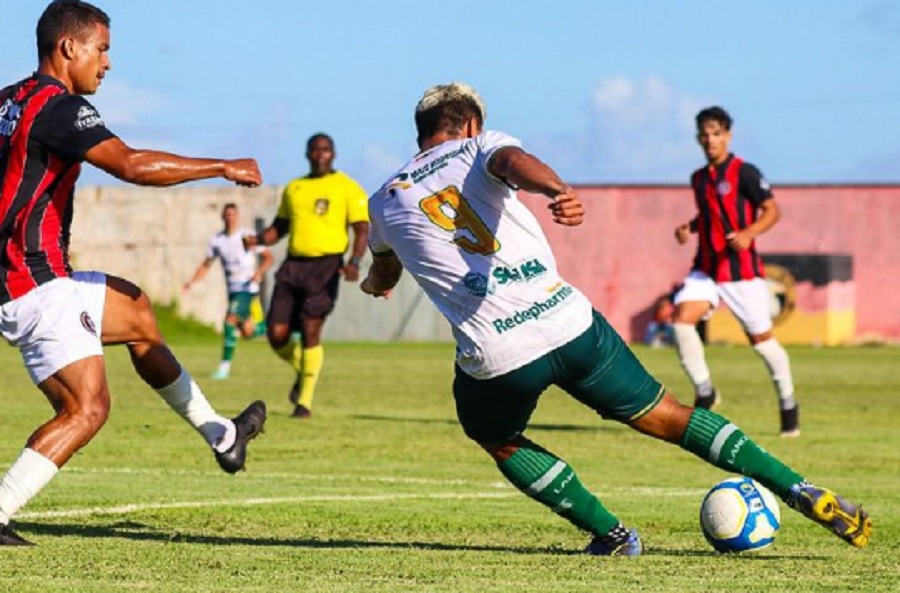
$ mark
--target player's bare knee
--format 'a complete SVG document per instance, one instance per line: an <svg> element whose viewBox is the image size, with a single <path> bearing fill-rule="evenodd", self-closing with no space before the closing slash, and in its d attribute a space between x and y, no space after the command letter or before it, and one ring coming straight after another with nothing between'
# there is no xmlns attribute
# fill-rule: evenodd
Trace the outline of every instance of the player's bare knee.
<svg viewBox="0 0 900 593"><path fill-rule="evenodd" d="M773 333L770 330L761 334L753 334L747 333L747 336L751 345L755 345L761 343L770 339L773 337Z"/></svg>
<svg viewBox="0 0 900 593"><path fill-rule="evenodd" d="M518 436L511 439L500 441L491 441L491 442L474 439L495 461L499 462L508 459L520 448L529 442L524 437Z"/></svg>
<svg viewBox="0 0 900 593"><path fill-rule="evenodd" d="M681 403L670 394L666 393L660 402L651 410L647 414L628 424L633 428L643 433L668 442L675 443L679 442L683 436L693 411L691 407Z"/></svg>
<svg viewBox="0 0 900 593"><path fill-rule="evenodd" d="M110 408L110 401L109 394L104 391L88 397L83 397L76 401L71 402L60 410L60 414L66 417L70 426L88 440L99 431L108 419Z"/></svg>
<svg viewBox="0 0 900 593"><path fill-rule="evenodd" d="M143 291L135 303L135 308L133 317L135 333L139 337L140 341L153 346L162 345L164 341L150 300Z"/></svg>
<svg viewBox="0 0 900 593"><path fill-rule="evenodd" d="M270 325L267 329L267 337L271 347L276 350L285 346L290 341L290 331L289 327L273 326Z"/></svg>

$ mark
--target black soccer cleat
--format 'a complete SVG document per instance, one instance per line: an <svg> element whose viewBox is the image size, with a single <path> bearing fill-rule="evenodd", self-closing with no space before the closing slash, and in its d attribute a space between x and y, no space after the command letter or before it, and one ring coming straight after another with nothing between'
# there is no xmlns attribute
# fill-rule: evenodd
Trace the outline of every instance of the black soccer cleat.
<svg viewBox="0 0 900 593"><path fill-rule="evenodd" d="M786 438L794 438L800 436L799 417L799 406L795 404L795 407L788 410L781 410L781 429L780 436Z"/></svg>
<svg viewBox="0 0 900 593"><path fill-rule="evenodd" d="M696 394L695 399L694 407L712 410L720 405L722 399L718 389L713 389L712 393L706 396L702 396L698 393Z"/></svg>
<svg viewBox="0 0 900 593"><path fill-rule="evenodd" d="M0 546L33 546L34 544L26 540L19 535L7 525L0 525Z"/></svg>
<svg viewBox="0 0 900 593"><path fill-rule="evenodd" d="M300 381L299 376L293 384L291 389L289 393L289 400L291 404L295 405L295 406L299 404L300 392Z"/></svg>
<svg viewBox="0 0 900 593"><path fill-rule="evenodd" d="M265 401L257 400L249 405L246 409L233 419L236 431L235 440L231 448L224 452L216 452L215 457L220 466L225 472L232 474L244 469L248 442L262 432L267 416Z"/></svg>
<svg viewBox="0 0 900 593"><path fill-rule="evenodd" d="M292 418L301 419L309 419L312 415L312 410L306 407L301 404L296 404L291 416Z"/></svg>

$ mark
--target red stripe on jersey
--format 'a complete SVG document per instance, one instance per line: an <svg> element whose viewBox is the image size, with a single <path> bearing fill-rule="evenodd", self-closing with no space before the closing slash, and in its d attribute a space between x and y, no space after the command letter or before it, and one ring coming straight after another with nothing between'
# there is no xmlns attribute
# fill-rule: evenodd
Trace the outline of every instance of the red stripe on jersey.
<svg viewBox="0 0 900 593"><path fill-rule="evenodd" d="M7 243L7 252L9 265L7 271L7 289L12 300L22 296L38 285L26 261L27 230L28 228L27 222L37 204L38 199L32 199L27 206L17 215L14 227L16 231ZM44 194L59 175L60 170L66 165L61 159L52 158L37 187L34 195L39 196ZM67 271L61 276L68 276Z"/></svg>
<svg viewBox="0 0 900 593"><path fill-rule="evenodd" d="M37 283L25 259L27 220L41 196L57 179L65 164L58 158L53 166L54 158L45 168L40 181L30 195L21 195L29 164L28 148L30 133L36 118L53 97L65 93L64 89L53 84L39 89L25 104L21 120L9 140L10 147L0 201L0 222L5 221L16 204L25 203L21 211L17 213L5 246L7 257L5 275L6 291L10 299L18 298L36 287ZM35 88L39 81L35 79L22 85L14 98L18 101L24 100ZM64 266L61 276L69 276ZM56 251L62 251L57 244Z"/></svg>
<svg viewBox="0 0 900 593"><path fill-rule="evenodd" d="M47 262L50 267L50 271L57 277L65 277L69 275L65 252L66 246L61 244L63 237L63 221L74 184L80 172L80 165L72 167L66 172L54 191L49 205L44 211L42 220L39 224L40 232L40 250L47 254ZM61 159L51 154L48 169L53 169L55 178L66 168L66 163Z"/></svg>
<svg viewBox="0 0 900 593"><path fill-rule="evenodd" d="M47 91L42 90L31 100L39 100L43 97L43 102L39 109L31 111L26 109L23 118L13 134L9 139L11 150L7 166L7 172L0 195L0 223L5 219L21 184L24 178L25 163L27 156L27 142L14 142L23 134L27 138L36 115L51 96L52 89L48 87ZM22 100L34 87L39 82L35 80L22 85L14 100Z"/></svg>

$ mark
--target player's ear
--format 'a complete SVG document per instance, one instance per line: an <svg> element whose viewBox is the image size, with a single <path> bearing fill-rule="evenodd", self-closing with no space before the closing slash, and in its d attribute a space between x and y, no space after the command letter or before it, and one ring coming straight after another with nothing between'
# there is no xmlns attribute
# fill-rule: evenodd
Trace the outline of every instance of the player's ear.
<svg viewBox="0 0 900 593"><path fill-rule="evenodd" d="M468 121L465 126L465 138L472 138L479 135L481 132L481 126L479 122L477 117L473 115Z"/></svg>
<svg viewBox="0 0 900 593"><path fill-rule="evenodd" d="M64 58L69 59L74 58L75 54L75 45L76 41L72 36L61 37L58 42L58 46L60 53Z"/></svg>

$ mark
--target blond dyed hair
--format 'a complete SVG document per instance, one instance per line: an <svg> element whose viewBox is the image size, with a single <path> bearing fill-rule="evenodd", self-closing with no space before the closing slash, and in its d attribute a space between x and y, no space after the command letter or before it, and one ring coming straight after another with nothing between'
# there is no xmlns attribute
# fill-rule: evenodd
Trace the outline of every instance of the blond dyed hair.
<svg viewBox="0 0 900 593"><path fill-rule="evenodd" d="M473 117L477 119L480 125L483 125L487 115L484 101L473 87L463 82L453 82L432 86L426 90L416 106L415 116L419 145L425 139L440 132L460 133L464 125Z"/></svg>

